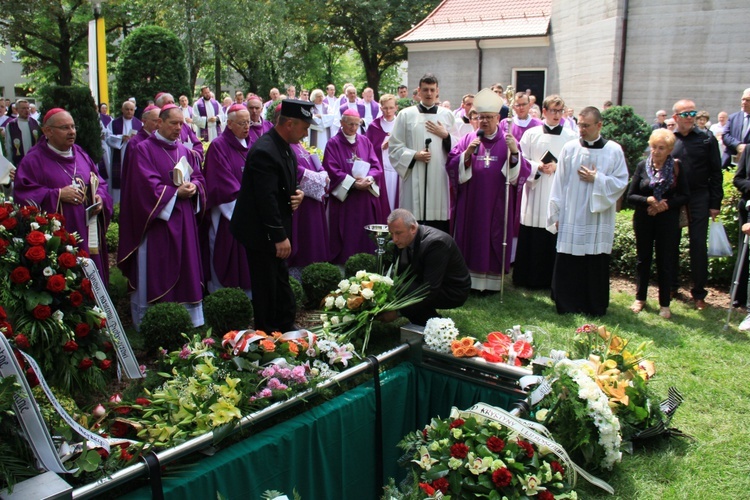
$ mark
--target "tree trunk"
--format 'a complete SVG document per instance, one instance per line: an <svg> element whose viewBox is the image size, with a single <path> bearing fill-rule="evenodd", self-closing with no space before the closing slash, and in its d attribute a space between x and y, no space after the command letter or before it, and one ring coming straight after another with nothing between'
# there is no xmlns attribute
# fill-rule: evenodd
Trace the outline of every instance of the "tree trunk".
<svg viewBox="0 0 750 500"><path fill-rule="evenodd" d="M221 103L222 100L221 95L221 57L218 43L214 43L214 81L215 95L217 100Z"/></svg>
<svg viewBox="0 0 750 500"><path fill-rule="evenodd" d="M368 87L372 88L374 92L376 102L379 98L379 85L381 78L381 74L377 62L371 61L366 61L363 59L364 66L367 83Z"/></svg>

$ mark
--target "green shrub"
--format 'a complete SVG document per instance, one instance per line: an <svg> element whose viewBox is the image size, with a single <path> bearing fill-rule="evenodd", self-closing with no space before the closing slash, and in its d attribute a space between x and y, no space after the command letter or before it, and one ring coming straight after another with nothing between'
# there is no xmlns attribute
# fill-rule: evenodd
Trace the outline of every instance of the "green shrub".
<svg viewBox="0 0 750 500"><path fill-rule="evenodd" d="M115 98L109 109L119 112L122 102L134 96L139 106L144 107L147 100L153 99L157 92L168 92L177 98L180 94L191 95L184 45L177 36L168 29L156 26L144 26L133 30L121 44L115 71Z"/></svg>
<svg viewBox="0 0 750 500"><path fill-rule="evenodd" d="M97 164L104 154L101 146L101 131L99 117L95 103L90 90L87 86L52 86L41 87L36 95L43 103L39 115L43 117L51 108L61 107L70 113L75 122L77 132L75 141L92 159Z"/></svg>
<svg viewBox="0 0 750 500"><path fill-rule="evenodd" d="M107 248L109 252L113 253L117 252L119 244L119 224L116 222L110 222L106 232L106 240Z"/></svg>
<svg viewBox="0 0 750 500"><path fill-rule="evenodd" d="M115 203L113 207L113 213L111 218L111 222L115 222L119 223L120 209L120 203Z"/></svg>
<svg viewBox="0 0 750 500"><path fill-rule="evenodd" d="M204 318L206 323L216 335L220 336L229 331L247 329L251 322L253 315L253 310L252 303L244 291L238 288L223 288L211 294L203 300L203 306Z"/></svg>
<svg viewBox="0 0 750 500"><path fill-rule="evenodd" d="M127 280L123 275L121 270L116 266L109 269L109 281L108 292L114 304L126 297L128 288Z"/></svg>
<svg viewBox="0 0 750 500"><path fill-rule="evenodd" d="M304 290L301 284L297 279L290 275L289 279L290 285L294 294L296 306L298 310L303 308L306 302L306 298Z"/></svg>
<svg viewBox="0 0 750 500"><path fill-rule="evenodd" d="M337 266L329 263L315 263L309 265L303 269L301 277L304 291L307 298L307 305L311 308L319 308L321 302L326 295L336 288L342 277L341 272Z"/></svg>
<svg viewBox="0 0 750 500"><path fill-rule="evenodd" d="M348 258L345 264L345 276L350 277L355 276L358 271L363 270L374 273L378 272L377 265L377 259L374 254L366 253L357 253Z"/></svg>
<svg viewBox="0 0 750 500"><path fill-rule="evenodd" d="M643 118L636 114L632 106L614 106L609 108L602 113L603 124L601 134L605 138L615 141L622 147L630 175L632 176L639 162L643 157L651 132L651 127Z"/></svg>
<svg viewBox="0 0 750 500"><path fill-rule="evenodd" d="M159 347L171 351L180 347L184 340L181 334L191 332L193 328L191 317L186 308L177 303L163 302L151 306L145 314L140 326L140 331L143 336L146 349L151 352L155 352Z"/></svg>

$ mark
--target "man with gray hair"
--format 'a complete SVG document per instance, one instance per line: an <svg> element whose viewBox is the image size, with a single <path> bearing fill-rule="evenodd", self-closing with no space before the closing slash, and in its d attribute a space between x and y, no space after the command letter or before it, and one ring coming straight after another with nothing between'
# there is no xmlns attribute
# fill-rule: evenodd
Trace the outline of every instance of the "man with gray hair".
<svg viewBox="0 0 750 500"><path fill-rule="evenodd" d="M41 132L39 124L34 118L30 117L30 106L27 100L23 99L18 99L15 104L18 117L8 121L5 127L5 149L6 157L13 165L18 166L21 160L37 142Z"/></svg>
<svg viewBox="0 0 750 500"><path fill-rule="evenodd" d="M111 170L108 180L109 189L115 204L120 201L121 177L121 170L123 163L129 140L138 133L142 126L142 122L134 116L136 107L133 101L129 100L124 102L121 107L121 116L111 121L107 128L106 141L112 151Z"/></svg>
<svg viewBox="0 0 750 500"><path fill-rule="evenodd" d="M201 164L204 158L204 149L202 143L195 133L192 126L186 121L183 124L179 139L196 157ZM169 104L176 104L172 94L164 92L157 94L154 101L156 106L161 108ZM182 98L180 101L180 106L184 118L185 112L182 106ZM185 102L187 102L187 98L185 98Z"/></svg>
<svg viewBox="0 0 750 500"><path fill-rule="evenodd" d="M398 273L411 272L416 277L413 285L414 289L423 285L427 287L428 295L423 301L400 310L384 314L380 319L384 321L392 321L397 317L399 312L411 322L418 325L424 325L431 317L441 317L436 309L450 309L462 306L467 299L471 288L471 278L464 259L453 238L448 234L436 228L418 224L414 215L407 210L399 208L393 211L387 218L388 226L394 243L397 248L396 254Z"/></svg>
<svg viewBox="0 0 750 500"><path fill-rule="evenodd" d="M667 128L665 121L668 116L666 110L661 109L656 112L655 117L656 117L654 122L652 125L652 130L656 130L662 128Z"/></svg>

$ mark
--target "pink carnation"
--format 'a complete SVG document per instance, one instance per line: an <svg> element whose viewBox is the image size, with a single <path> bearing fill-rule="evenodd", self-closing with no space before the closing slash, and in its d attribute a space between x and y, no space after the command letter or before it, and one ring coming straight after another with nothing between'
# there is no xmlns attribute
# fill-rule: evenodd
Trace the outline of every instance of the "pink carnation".
<svg viewBox="0 0 750 500"><path fill-rule="evenodd" d="M282 385L278 378L272 378L268 381L267 387L271 390L277 390Z"/></svg>
<svg viewBox="0 0 750 500"><path fill-rule="evenodd" d="M272 365L267 367L262 370L261 374L264 378L268 378L273 377L276 373L275 367L276 366Z"/></svg>
<svg viewBox="0 0 750 500"><path fill-rule="evenodd" d="M261 390L258 395L259 398L268 398L272 396L272 392L270 389L266 388L266 389Z"/></svg>

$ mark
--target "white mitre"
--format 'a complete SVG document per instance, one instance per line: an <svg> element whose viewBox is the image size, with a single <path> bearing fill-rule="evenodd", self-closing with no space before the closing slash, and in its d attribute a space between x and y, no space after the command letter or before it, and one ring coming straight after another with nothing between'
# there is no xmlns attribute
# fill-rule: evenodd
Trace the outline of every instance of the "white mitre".
<svg viewBox="0 0 750 500"><path fill-rule="evenodd" d="M504 104L504 103L501 97L489 88L483 89L475 95L473 106L478 113L492 113L499 114Z"/></svg>

